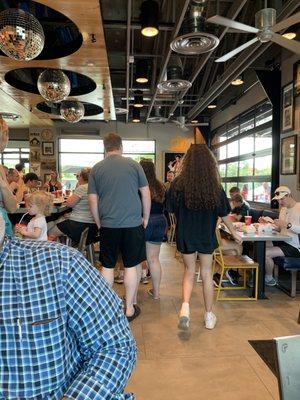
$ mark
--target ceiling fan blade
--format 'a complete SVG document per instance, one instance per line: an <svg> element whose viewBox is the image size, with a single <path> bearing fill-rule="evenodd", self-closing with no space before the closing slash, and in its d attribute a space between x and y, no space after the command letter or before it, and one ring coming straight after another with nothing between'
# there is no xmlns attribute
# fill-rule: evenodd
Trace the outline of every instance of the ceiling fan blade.
<svg viewBox="0 0 300 400"><path fill-rule="evenodd" d="M211 17L206 20L206 22L225 26L231 28L251 33L257 33L260 31L256 28L227 18L217 15L216 15L212 17Z"/></svg>
<svg viewBox="0 0 300 400"><path fill-rule="evenodd" d="M274 32L278 32L291 26L295 24L300 23L300 12L297 13L282 21L281 21L275 25L272 29Z"/></svg>
<svg viewBox="0 0 300 400"><path fill-rule="evenodd" d="M238 47L230 52L219 58L214 61L216 62L224 62L228 60L240 52L247 48L259 40L256 37L255 38L249 41Z"/></svg>
<svg viewBox="0 0 300 400"><path fill-rule="evenodd" d="M296 54L300 55L300 42L294 40L290 40L283 37L280 34L274 33L271 40L274 42Z"/></svg>

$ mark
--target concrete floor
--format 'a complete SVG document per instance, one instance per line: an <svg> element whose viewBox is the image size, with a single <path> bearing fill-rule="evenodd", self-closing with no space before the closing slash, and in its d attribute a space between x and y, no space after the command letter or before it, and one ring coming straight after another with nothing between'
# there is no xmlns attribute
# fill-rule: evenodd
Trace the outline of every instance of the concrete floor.
<svg viewBox="0 0 300 400"><path fill-rule="evenodd" d="M177 400L181 399L196 400L266 400L279 399L277 381L275 377L249 344L248 340L268 339L279 336L300 334L300 326L296 323L300 306L299 296L295 301L275 288L267 289L268 300L253 302L248 301L218 302L215 306L214 310L218 318L218 323L213 331L206 330L203 325L203 304L201 284L195 284L191 305L191 314L190 333L181 335L177 329L178 314L181 306L181 292L182 264L174 256L175 248L164 243L161 253L161 260L163 271L161 300L153 300L146 294L151 284L139 286L139 301L142 311L141 315L131 324L133 333L138 345L139 353L137 366L126 389L135 393L137 400ZM123 293L123 286L115 285L119 293Z"/></svg>

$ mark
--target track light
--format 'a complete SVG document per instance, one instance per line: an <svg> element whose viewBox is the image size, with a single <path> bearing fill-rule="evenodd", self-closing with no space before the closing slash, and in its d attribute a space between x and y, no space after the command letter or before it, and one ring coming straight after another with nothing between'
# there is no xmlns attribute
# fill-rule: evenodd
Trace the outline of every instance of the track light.
<svg viewBox="0 0 300 400"><path fill-rule="evenodd" d="M157 2L153 0L147 0L142 2L141 9L140 19L141 23L141 34L147 37L152 37L156 36L159 32L158 28L159 8L159 6Z"/></svg>
<svg viewBox="0 0 300 400"><path fill-rule="evenodd" d="M241 75L239 76L232 81L231 84L234 86L238 86L243 84L244 82L243 76Z"/></svg>
<svg viewBox="0 0 300 400"><path fill-rule="evenodd" d="M138 60L136 64L136 82L143 84L147 83L148 81L148 62L145 60Z"/></svg>
<svg viewBox="0 0 300 400"><path fill-rule="evenodd" d="M217 105L212 103L213 104L208 105L207 109L208 108L209 109L213 109L217 107Z"/></svg>
<svg viewBox="0 0 300 400"><path fill-rule="evenodd" d="M135 123L139 123L140 121L140 110L136 108L133 108L132 113L132 122Z"/></svg>
<svg viewBox="0 0 300 400"><path fill-rule="evenodd" d="M137 108L142 108L144 104L143 103L143 92L139 90L137 91L135 91L134 100L134 107Z"/></svg>

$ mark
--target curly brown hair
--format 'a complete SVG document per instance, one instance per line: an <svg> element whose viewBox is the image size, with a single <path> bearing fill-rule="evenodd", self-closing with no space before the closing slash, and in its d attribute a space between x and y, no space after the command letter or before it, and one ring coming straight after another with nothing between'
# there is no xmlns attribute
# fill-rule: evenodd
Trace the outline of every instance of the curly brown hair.
<svg viewBox="0 0 300 400"><path fill-rule="evenodd" d="M145 159L140 161L140 165L141 165L144 171L149 184L149 187L151 196L151 200L152 200L159 203L163 203L165 198L165 194L166 190L164 185L156 178L155 168L154 163L150 160Z"/></svg>
<svg viewBox="0 0 300 400"><path fill-rule="evenodd" d="M220 195L222 187L216 159L206 144L192 144L186 154L183 160L182 170L180 174L174 181L174 186L175 194L183 193L186 207L192 210L214 209L220 202Z"/></svg>

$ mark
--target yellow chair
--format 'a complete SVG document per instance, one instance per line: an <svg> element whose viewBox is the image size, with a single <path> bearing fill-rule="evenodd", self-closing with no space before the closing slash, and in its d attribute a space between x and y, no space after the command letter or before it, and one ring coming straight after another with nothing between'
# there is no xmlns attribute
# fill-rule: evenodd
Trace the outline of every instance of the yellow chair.
<svg viewBox="0 0 300 400"><path fill-rule="evenodd" d="M242 255L243 256L229 255L223 255L221 243L221 238L219 230L220 229L216 229L216 234L219 246L214 253L213 266L213 273L215 272L215 268L217 264L221 269L220 279L219 284L217 288L217 300L257 300L258 290L258 272L259 264L253 261L250 257ZM255 293L254 297L237 297L221 296L221 291L230 290L243 290L247 289L246 280L247 275L247 271L255 272L255 282L254 287ZM233 286L223 287L222 284L226 270L230 269L238 269L243 271L243 286Z"/></svg>

